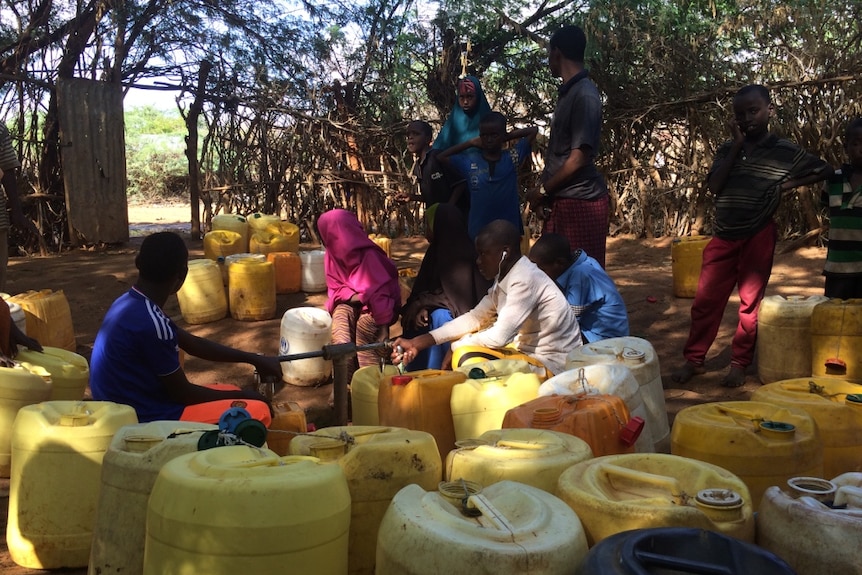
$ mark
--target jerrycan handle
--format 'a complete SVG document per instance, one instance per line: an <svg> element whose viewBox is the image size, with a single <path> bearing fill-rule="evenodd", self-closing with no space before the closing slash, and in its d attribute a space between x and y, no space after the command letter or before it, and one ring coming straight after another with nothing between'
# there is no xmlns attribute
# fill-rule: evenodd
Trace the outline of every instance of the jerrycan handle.
<svg viewBox="0 0 862 575"><path fill-rule="evenodd" d="M508 521L502 513L498 511L488 499L483 494L476 494L468 497L467 502L467 507L479 510L484 521L483 522L487 521L491 526L499 531L513 532L514 528Z"/></svg>
<svg viewBox="0 0 862 575"><path fill-rule="evenodd" d="M381 426L359 431L351 431L349 435L353 437L358 437L370 435L374 435L387 433L391 433L394 429L392 427Z"/></svg>
<svg viewBox="0 0 862 575"><path fill-rule="evenodd" d="M753 421L761 420L764 419L757 414L743 409L730 407L719 402L715 407L722 413L733 416L737 416Z"/></svg>
<svg viewBox="0 0 862 575"><path fill-rule="evenodd" d="M601 463L597 465L599 471L605 474L614 488L623 491L626 487L625 483L636 486L649 486L660 489L664 489L673 497L676 502L681 503L679 495L684 491L677 478L638 471L609 463ZM615 479L620 481L615 485Z"/></svg>
<svg viewBox="0 0 862 575"><path fill-rule="evenodd" d="M824 391L822 386L819 386L812 381L805 382L807 383L795 382L780 382L780 388L787 391L802 392L808 392L814 394L820 394Z"/></svg>
<svg viewBox="0 0 862 575"><path fill-rule="evenodd" d="M654 571L645 567L658 567L670 569L674 572L687 573L695 575L736 575L730 567L705 562L635 549L633 554L640 564L635 566L635 574L640 575L648 575Z"/></svg>
<svg viewBox="0 0 862 575"><path fill-rule="evenodd" d="M495 443L497 447L504 447L516 449L530 450L535 451L547 449L550 445L533 442L512 440L501 440Z"/></svg>
<svg viewBox="0 0 862 575"><path fill-rule="evenodd" d="M597 354L602 355L608 355L612 356L617 357L621 356L623 350L618 350L617 348L605 346L592 346L592 345L588 347Z"/></svg>

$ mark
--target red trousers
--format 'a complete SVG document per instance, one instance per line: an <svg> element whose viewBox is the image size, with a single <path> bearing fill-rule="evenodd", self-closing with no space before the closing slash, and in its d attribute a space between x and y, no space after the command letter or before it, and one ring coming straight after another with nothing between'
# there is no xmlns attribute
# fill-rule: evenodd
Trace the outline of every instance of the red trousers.
<svg viewBox="0 0 862 575"><path fill-rule="evenodd" d="M771 222L750 238L735 240L726 240L715 237L709 242L703 252L703 262L695 297L691 310L691 329L684 351L685 358L694 365L702 365L719 329L724 311L734 287L738 287L740 303L738 325L732 341L731 352L731 365L744 369L752 363L756 343L757 315L771 272L777 236L775 222Z"/></svg>

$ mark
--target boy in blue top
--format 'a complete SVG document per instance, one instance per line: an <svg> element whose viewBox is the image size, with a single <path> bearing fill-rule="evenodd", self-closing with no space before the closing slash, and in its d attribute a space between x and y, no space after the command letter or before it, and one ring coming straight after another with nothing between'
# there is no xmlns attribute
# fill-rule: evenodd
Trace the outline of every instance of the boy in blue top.
<svg viewBox="0 0 862 575"><path fill-rule="evenodd" d="M862 118L858 118L849 123L845 131L844 146L848 161L827 181L824 192L824 202L829 208L830 223L828 249L823 273L825 277L825 293L826 297L846 299L862 298Z"/></svg>
<svg viewBox="0 0 862 575"><path fill-rule="evenodd" d="M182 286L188 271L188 251L182 239L172 232L159 232L146 237L134 262L139 271L137 281L131 289L116 300L109 309L96 336L90 364L90 386L93 398L133 406L140 422L159 420L178 420L218 423L220 415L231 407L244 407L251 415L268 426L271 421L271 414L265 398L254 390L225 385L200 386L189 382L179 362L179 350L210 361L246 363L253 365L261 375L282 377L282 372L278 358L238 350L195 336L178 327L161 311L167 299Z"/></svg>
<svg viewBox="0 0 862 575"><path fill-rule="evenodd" d="M480 121L480 136L442 151L437 158L450 163L466 177L470 198L470 209L468 219L468 233L473 241L484 226L498 219L509 221L523 234L523 227L518 189L518 171L530 157L532 143L538 131L536 127L525 128L506 133L506 118L498 112L490 112ZM519 139L513 147L504 150L503 142ZM478 151L467 151L471 148L478 148Z"/></svg>
<svg viewBox="0 0 862 575"><path fill-rule="evenodd" d="M551 233L544 233L530 250L529 257L535 264L560 286L577 317L584 343L588 343L615 337L624 337L629 335L629 326L625 304L613 281L598 262L580 249L572 254L568 241L564 236Z"/></svg>

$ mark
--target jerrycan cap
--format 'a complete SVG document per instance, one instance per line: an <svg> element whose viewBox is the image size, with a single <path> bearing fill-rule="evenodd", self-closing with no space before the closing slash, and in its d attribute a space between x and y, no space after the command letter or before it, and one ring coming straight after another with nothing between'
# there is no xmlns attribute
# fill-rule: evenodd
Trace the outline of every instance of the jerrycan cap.
<svg viewBox="0 0 862 575"><path fill-rule="evenodd" d="M491 442L478 438L471 438L467 439L461 440L454 442L457 449L469 450L474 449L481 446L491 445Z"/></svg>
<svg viewBox="0 0 862 575"><path fill-rule="evenodd" d="M483 369L478 367L474 367L469 370L468 375L469 379L482 379L486 378L486 373Z"/></svg>
<svg viewBox="0 0 862 575"><path fill-rule="evenodd" d="M846 373L847 369L847 365L845 361L838 357L832 357L825 360L824 365L827 369L843 373Z"/></svg>
<svg viewBox="0 0 862 575"><path fill-rule="evenodd" d="M627 446L633 446L640 436L645 426L645 421L640 416L633 416L621 430L619 436L622 443Z"/></svg>
<svg viewBox="0 0 862 575"><path fill-rule="evenodd" d="M308 446L310 456L316 457L322 461L335 461L348 453L348 443L341 439L336 437L329 437L321 436L321 438Z"/></svg>
<svg viewBox="0 0 862 575"><path fill-rule="evenodd" d="M237 404L236 406L231 407L221 414L218 424L219 430L234 433L239 423L252 419L250 414L247 410Z"/></svg>
<svg viewBox="0 0 862 575"><path fill-rule="evenodd" d="M744 502L740 494L733 490L722 488L703 489L697 493L695 499L695 506L699 510L709 519L714 522L734 522L740 520L742 516Z"/></svg>
<svg viewBox="0 0 862 575"><path fill-rule="evenodd" d="M413 377L409 375L394 375L391 380L393 386L403 386L408 384L412 381Z"/></svg>
<svg viewBox="0 0 862 575"><path fill-rule="evenodd" d="M467 502L470 496L480 494L484 486L479 483L465 480L461 478L460 479L449 481L443 481L438 484L438 493L447 501L461 510L466 515L474 515L471 510L467 510Z"/></svg>
<svg viewBox="0 0 862 575"><path fill-rule="evenodd" d="M559 405L555 407L545 407L534 409L532 416L532 427L539 429L549 429L558 423L559 423L562 417L562 409Z"/></svg>
<svg viewBox="0 0 862 575"><path fill-rule="evenodd" d="M793 424L777 421L764 420L760 422L759 429L764 436L775 439L791 439L794 437L796 428Z"/></svg>
<svg viewBox="0 0 862 575"><path fill-rule="evenodd" d="M819 501L833 500L837 487L833 482L822 478L814 477L801 476L799 477L793 477L787 480L787 484L791 491L794 497L809 496L814 498Z"/></svg>
<svg viewBox="0 0 862 575"><path fill-rule="evenodd" d="M258 447L262 447L266 442L268 430L262 422L255 419L248 419L237 423L234 433L245 443Z"/></svg>
<svg viewBox="0 0 862 575"><path fill-rule="evenodd" d="M743 500L740 494L730 489L719 488L701 489L696 495L696 503L703 505L720 508L736 508L743 506Z"/></svg>
<svg viewBox="0 0 862 575"><path fill-rule="evenodd" d="M622 360L629 361L641 362L645 361L646 353L640 350L628 348L622 352Z"/></svg>
<svg viewBox="0 0 862 575"><path fill-rule="evenodd" d="M862 407L862 394L848 394L845 398L845 404L858 407Z"/></svg>

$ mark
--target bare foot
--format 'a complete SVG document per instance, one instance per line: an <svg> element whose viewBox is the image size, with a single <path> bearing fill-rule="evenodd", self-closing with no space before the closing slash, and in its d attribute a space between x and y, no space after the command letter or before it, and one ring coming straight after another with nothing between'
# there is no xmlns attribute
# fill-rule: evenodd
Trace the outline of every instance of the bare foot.
<svg viewBox="0 0 862 575"><path fill-rule="evenodd" d="M741 387L745 382L745 372L743 368L737 366L731 365L730 370L723 380L722 382L722 386L730 388L734 388Z"/></svg>
<svg viewBox="0 0 862 575"><path fill-rule="evenodd" d="M684 384L691 380L695 376L705 373L705 368L701 365L697 365L687 361L682 367L681 367L672 373L671 378L675 383Z"/></svg>

